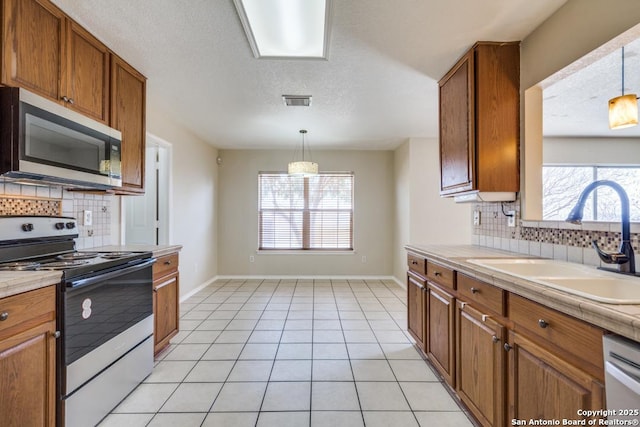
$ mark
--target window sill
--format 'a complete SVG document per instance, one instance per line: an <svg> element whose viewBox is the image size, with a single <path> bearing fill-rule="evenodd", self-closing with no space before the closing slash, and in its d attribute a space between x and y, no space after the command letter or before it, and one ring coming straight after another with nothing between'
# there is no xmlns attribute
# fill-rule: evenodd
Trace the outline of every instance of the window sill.
<svg viewBox="0 0 640 427"><path fill-rule="evenodd" d="M256 250L256 254L263 255L353 255L357 254L355 250Z"/></svg>

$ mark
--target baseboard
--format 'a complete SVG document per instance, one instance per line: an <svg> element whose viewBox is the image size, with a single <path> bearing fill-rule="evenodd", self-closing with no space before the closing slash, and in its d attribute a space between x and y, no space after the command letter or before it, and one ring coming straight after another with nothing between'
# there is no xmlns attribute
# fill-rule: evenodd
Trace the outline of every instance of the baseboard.
<svg viewBox="0 0 640 427"><path fill-rule="evenodd" d="M400 280L394 276L392 278L396 283L397 284L401 287L406 290L407 289L406 285L407 287L406 283Z"/></svg>
<svg viewBox="0 0 640 427"><path fill-rule="evenodd" d="M279 279L283 280L290 279L303 279L310 280L308 279L327 280L392 280L398 284L397 280L392 276L370 275L218 275L215 280L272 280Z"/></svg>
<svg viewBox="0 0 640 427"><path fill-rule="evenodd" d="M205 288L219 279L219 276L214 276L214 277L208 280L199 286L185 294L180 297L180 301L181 303Z"/></svg>

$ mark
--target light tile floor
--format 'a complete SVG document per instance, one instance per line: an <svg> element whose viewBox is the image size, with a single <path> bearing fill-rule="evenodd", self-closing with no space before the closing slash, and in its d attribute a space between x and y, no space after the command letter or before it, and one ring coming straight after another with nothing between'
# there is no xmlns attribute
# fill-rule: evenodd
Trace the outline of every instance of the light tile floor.
<svg viewBox="0 0 640 427"><path fill-rule="evenodd" d="M178 426L337 427L472 426L470 422L421 357L406 331L406 291L390 280L218 280L181 305L181 331L172 341L171 347L157 358L153 373L104 420L101 426Z"/></svg>

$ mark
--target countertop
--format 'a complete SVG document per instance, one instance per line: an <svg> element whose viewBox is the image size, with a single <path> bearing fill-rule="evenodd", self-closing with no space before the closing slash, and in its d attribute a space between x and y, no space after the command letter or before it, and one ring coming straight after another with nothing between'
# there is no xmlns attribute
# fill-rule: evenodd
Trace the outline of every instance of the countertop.
<svg viewBox="0 0 640 427"><path fill-rule="evenodd" d="M408 245L404 248L410 252L416 254L465 274L547 306L633 340L640 341L640 305L623 305L607 304L594 301L507 274L484 268L466 261L471 258L532 258L522 254L470 245Z"/></svg>
<svg viewBox="0 0 640 427"><path fill-rule="evenodd" d="M62 271L0 271L0 298L6 297L25 292L60 283L62 275Z"/></svg>
<svg viewBox="0 0 640 427"><path fill-rule="evenodd" d="M107 251L130 252L143 252L147 251L152 252L154 257L158 257L166 255L173 253L178 252L182 249L182 245L111 245L105 246L92 248L88 248L85 250L92 251Z"/></svg>

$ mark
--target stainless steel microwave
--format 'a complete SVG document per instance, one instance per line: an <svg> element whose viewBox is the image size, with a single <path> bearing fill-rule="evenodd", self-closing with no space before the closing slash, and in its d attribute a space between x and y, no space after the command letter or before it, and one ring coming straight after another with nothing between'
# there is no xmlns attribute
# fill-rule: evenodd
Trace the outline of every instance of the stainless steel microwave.
<svg viewBox="0 0 640 427"><path fill-rule="evenodd" d="M1 87L0 92L0 173L3 177L32 182L54 183L78 187L99 188L107 189L121 186L121 133L116 130L51 101L20 88Z"/></svg>

